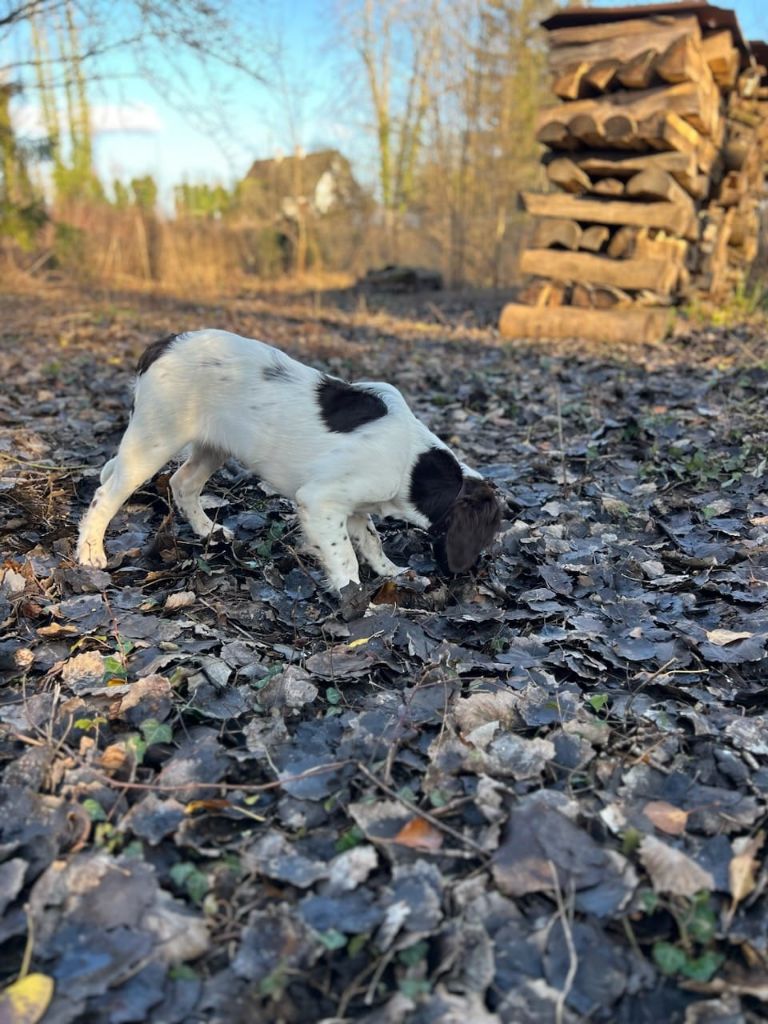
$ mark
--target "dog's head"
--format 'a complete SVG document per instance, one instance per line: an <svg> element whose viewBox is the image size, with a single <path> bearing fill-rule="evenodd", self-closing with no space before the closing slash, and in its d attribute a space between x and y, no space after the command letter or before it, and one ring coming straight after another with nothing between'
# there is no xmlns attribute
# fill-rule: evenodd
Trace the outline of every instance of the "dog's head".
<svg viewBox="0 0 768 1024"><path fill-rule="evenodd" d="M494 489L484 480L472 477L465 477L458 495L444 517L433 531L433 550L439 569L445 574L455 574L467 571L475 565L482 551L489 546L500 526L501 510Z"/></svg>

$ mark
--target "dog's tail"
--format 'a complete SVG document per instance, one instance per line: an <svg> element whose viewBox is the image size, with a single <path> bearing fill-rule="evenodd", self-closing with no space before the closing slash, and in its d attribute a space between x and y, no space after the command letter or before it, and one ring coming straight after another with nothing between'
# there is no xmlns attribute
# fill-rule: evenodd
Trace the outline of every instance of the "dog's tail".
<svg viewBox="0 0 768 1024"><path fill-rule="evenodd" d="M113 457L103 466L100 476L100 482L102 485L106 483L112 475L117 457Z"/></svg>

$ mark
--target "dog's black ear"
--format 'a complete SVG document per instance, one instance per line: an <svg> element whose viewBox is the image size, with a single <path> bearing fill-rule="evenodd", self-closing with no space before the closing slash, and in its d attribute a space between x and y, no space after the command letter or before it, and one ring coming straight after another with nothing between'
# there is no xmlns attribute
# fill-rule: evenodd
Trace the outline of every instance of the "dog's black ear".
<svg viewBox="0 0 768 1024"><path fill-rule="evenodd" d="M490 544L499 528L501 520L501 510L493 488L485 481L473 478L465 478L462 489L449 514L447 528L442 544L445 565L450 573L466 572L475 565L482 550Z"/></svg>

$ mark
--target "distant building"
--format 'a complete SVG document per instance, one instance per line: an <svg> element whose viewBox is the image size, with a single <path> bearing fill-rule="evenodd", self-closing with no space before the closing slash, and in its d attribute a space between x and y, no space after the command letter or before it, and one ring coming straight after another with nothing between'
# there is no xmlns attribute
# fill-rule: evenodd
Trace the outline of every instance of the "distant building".
<svg viewBox="0 0 768 1024"><path fill-rule="evenodd" d="M291 220L297 219L301 212L310 213L318 217L353 209L365 204L365 194L353 175L349 161L338 150L328 149L306 154L299 150L295 155L255 161L246 175L242 185L249 206L254 212L263 216L282 215Z"/></svg>

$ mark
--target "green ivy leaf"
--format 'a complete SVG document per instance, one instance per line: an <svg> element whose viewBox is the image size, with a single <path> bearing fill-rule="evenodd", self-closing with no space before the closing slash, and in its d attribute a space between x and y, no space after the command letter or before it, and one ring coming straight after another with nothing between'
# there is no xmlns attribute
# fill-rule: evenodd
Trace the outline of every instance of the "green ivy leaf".
<svg viewBox="0 0 768 1024"><path fill-rule="evenodd" d="M140 725L140 729L147 747L160 743L171 743L173 737L171 727L165 723L161 723L156 719L150 718L143 721Z"/></svg>
<svg viewBox="0 0 768 1024"><path fill-rule="evenodd" d="M428 943L425 941L420 941L398 953L398 958L406 967L413 967L427 956L428 948Z"/></svg>
<svg viewBox="0 0 768 1024"><path fill-rule="evenodd" d="M107 816L101 805L94 798L86 798L81 804L88 814L92 822L104 822L107 820Z"/></svg>
<svg viewBox="0 0 768 1024"><path fill-rule="evenodd" d="M326 699L330 705L335 705L339 704L342 698L341 692L336 687L328 687L325 692Z"/></svg>
<svg viewBox="0 0 768 1024"><path fill-rule="evenodd" d="M335 850L340 853L353 848L360 844L365 837L361 829L356 824L349 829L341 834L335 842Z"/></svg>
<svg viewBox="0 0 768 1024"><path fill-rule="evenodd" d="M681 970L682 974L695 981L706 982L711 979L723 962L724 956L713 951L708 951L696 958L687 959Z"/></svg>
<svg viewBox="0 0 768 1024"><path fill-rule="evenodd" d="M318 934L319 941L327 949L332 951L343 948L347 943L347 937L333 927L324 932Z"/></svg>
<svg viewBox="0 0 768 1024"><path fill-rule="evenodd" d="M660 941L654 944L652 952L654 961L662 973L670 976L681 972L686 965L687 959L685 952L677 946L668 942Z"/></svg>
<svg viewBox="0 0 768 1024"><path fill-rule="evenodd" d="M609 696L606 694L593 694L588 697L587 701L595 712L598 713L609 703Z"/></svg>

